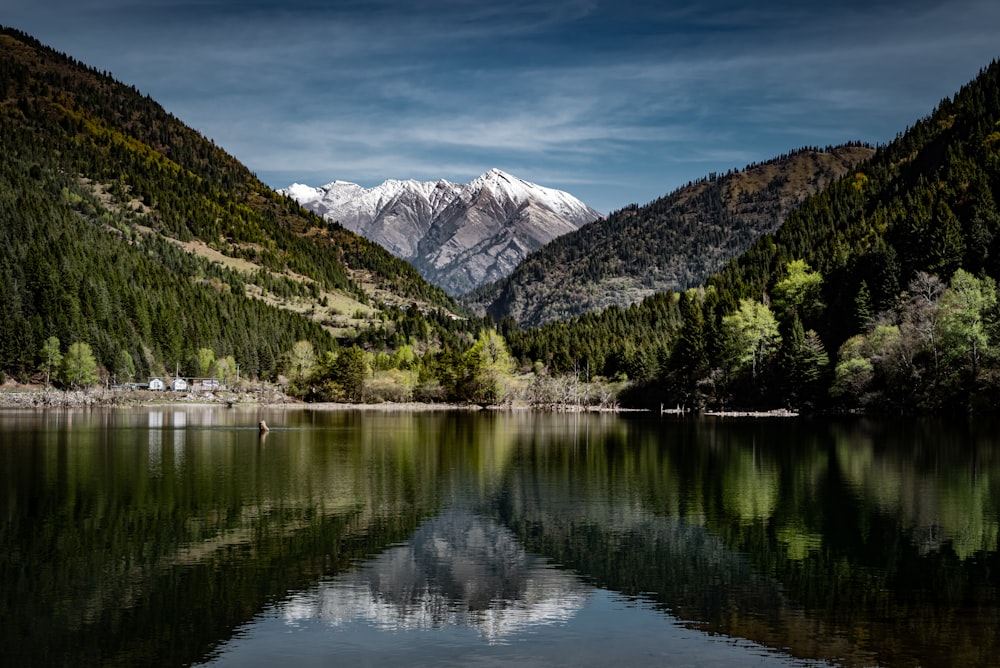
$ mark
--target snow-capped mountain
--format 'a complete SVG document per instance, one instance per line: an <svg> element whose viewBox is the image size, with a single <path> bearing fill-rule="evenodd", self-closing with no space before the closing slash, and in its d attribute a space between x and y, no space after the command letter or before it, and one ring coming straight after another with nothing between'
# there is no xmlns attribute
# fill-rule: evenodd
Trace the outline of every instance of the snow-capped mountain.
<svg viewBox="0 0 1000 668"><path fill-rule="evenodd" d="M329 221L335 221L384 247L394 254L412 263L424 277L455 296L506 276L529 253L562 234L571 232L600 217L599 213L568 193L530 183L494 168L467 184L454 184L444 180L433 182L388 180L370 190L350 182L336 181L318 188L296 183L281 191Z"/></svg>

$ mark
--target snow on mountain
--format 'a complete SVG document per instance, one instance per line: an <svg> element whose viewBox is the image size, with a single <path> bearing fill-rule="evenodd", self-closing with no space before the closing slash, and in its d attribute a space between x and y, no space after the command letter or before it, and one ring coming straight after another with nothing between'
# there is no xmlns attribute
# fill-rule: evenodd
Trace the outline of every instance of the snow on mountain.
<svg viewBox="0 0 1000 668"><path fill-rule="evenodd" d="M599 213L568 193L537 185L493 168L468 184L454 184L444 180L430 182L391 180L369 189L339 180L318 188L296 183L280 191L329 221L335 221L377 243L414 265L424 277L456 296L505 276L529 253L560 235L573 231L600 217Z"/></svg>

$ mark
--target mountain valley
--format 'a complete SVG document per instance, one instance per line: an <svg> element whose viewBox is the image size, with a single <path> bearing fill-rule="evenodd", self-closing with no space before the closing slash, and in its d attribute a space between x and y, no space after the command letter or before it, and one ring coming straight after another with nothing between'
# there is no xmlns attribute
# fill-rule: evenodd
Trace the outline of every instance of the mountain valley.
<svg viewBox="0 0 1000 668"><path fill-rule="evenodd" d="M106 385L170 370L188 376L267 380L303 401L444 401L482 405L731 408L967 414L994 410L1000 399L1000 65L996 62L887 145L805 148L725 174L711 174L647 205L626 207L603 218L571 196L492 170L469 183L389 181L371 190L338 181L319 189L296 185L281 194L264 185L246 167L142 94L14 29L2 29L0 41L0 378L67 388ZM348 229L349 224L381 237L394 253ZM450 296L495 278L465 297L475 313ZM392 253L413 257L421 272Z"/></svg>

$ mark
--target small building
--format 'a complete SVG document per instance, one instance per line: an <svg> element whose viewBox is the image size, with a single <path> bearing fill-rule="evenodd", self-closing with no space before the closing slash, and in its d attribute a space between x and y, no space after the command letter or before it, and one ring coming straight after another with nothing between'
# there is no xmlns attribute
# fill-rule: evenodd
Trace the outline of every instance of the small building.
<svg viewBox="0 0 1000 668"><path fill-rule="evenodd" d="M164 381L160 378L150 378L148 385L148 389L154 391L161 391L165 390L165 385Z"/></svg>
<svg viewBox="0 0 1000 668"><path fill-rule="evenodd" d="M188 384L185 378L175 378L171 384L171 390L176 391L186 391L188 388Z"/></svg>

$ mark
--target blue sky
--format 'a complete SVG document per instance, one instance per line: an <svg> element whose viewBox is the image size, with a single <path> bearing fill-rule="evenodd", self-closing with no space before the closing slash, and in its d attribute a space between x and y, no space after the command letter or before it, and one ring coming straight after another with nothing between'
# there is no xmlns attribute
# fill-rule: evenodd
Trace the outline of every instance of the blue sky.
<svg viewBox="0 0 1000 668"><path fill-rule="evenodd" d="M650 201L710 172L739 168L808 145L825 145L857 140L883 144L923 116L1000 55L1000 2L985 0L882 2L878 0L825 2L711 0L707 2L568 0L328 2L305 0L292 4L267 0L5 0L0 23L18 29L152 96L173 114L223 147L276 189L296 182L319 185L338 179L371 186L389 178L467 182L494 166L541 185L565 189L603 212Z"/></svg>

